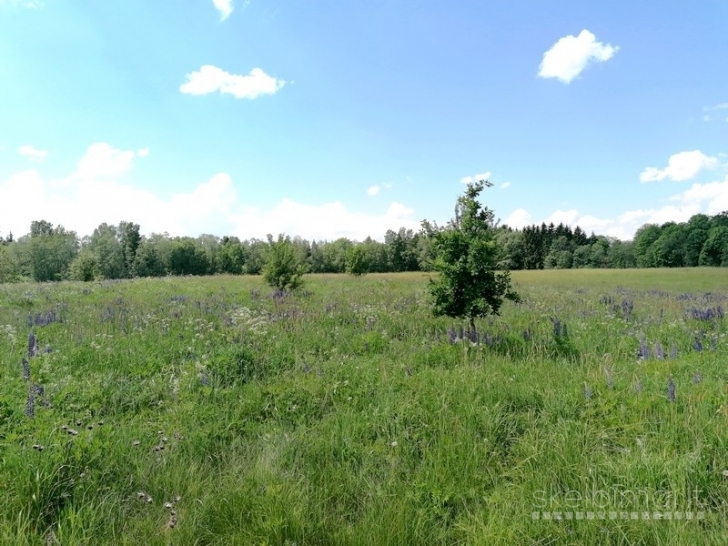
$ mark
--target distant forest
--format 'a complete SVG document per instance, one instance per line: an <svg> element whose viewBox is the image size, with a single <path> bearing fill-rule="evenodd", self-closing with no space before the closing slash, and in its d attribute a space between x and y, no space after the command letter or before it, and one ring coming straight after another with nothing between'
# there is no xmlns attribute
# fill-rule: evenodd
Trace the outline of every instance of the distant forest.
<svg viewBox="0 0 728 546"><path fill-rule="evenodd" d="M33 221L28 234L16 239L10 234L0 240L0 282L116 279L176 275L260 274L273 238L243 240L228 236L170 237L167 233L141 236L139 224L124 221L117 226L101 223L90 236L79 238L76 233L44 221ZM728 211L712 216L697 214L685 223L646 224L640 228L631 242L587 233L577 227L573 229L564 225L542 224L515 230L505 225L493 225L492 236L502 250L501 267L513 270L555 268L602 268L728 266ZM399 231L388 230L382 243L369 238L359 243L342 237L333 241L310 241L297 237L280 236L293 244L306 271L312 273L340 273L351 271L350 263L355 259L359 272L431 271L433 257L428 237L403 227Z"/></svg>

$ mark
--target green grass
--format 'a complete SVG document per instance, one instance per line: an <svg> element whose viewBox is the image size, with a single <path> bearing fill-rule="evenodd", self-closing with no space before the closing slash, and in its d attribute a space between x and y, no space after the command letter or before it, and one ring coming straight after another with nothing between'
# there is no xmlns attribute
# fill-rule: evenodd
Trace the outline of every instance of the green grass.
<svg viewBox="0 0 728 546"><path fill-rule="evenodd" d="M188 544L204 545L553 544L726 544L728 378L725 318L698 320L690 312L728 307L723 269L517 272L512 275L524 301L504 306L502 316L478 321L479 335L488 334L487 343L449 342L448 330L465 324L428 313L427 274L371 275L361 278L330 275L308 276L304 292L277 301L257 277L176 278L119 282L1 285L0 294L0 543L9 545ZM45 394L34 401L34 417L25 416L28 388L21 366L31 328L42 354L29 359L32 383L42 384ZM644 520L643 512L667 512L701 512L700 520ZM542 512L595 512L594 520L541 520ZM58 321L28 326L35 316L53 311ZM555 335L553 318L568 326L567 336ZM672 377L677 401L668 401L667 384ZM652 357L637 359L641 339ZM667 358L653 358L658 343Z"/></svg>

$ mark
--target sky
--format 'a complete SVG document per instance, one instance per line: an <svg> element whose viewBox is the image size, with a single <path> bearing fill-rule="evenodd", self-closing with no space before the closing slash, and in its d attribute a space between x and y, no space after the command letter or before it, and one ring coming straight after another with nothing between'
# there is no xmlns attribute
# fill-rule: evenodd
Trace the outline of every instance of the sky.
<svg viewBox="0 0 728 546"><path fill-rule="evenodd" d="M144 233L235 235L243 239L281 233L317 240L383 238L387 229L418 228L423 219L445 224L469 181L485 178L493 184L480 197L502 223L515 227L551 221L626 240L644 223L684 222L696 213L716 214L728 209L728 0L642 2L574 0L542 1L342 0L0 0L0 235L28 233L31 221L43 219L88 236L100 223L137 222Z"/></svg>

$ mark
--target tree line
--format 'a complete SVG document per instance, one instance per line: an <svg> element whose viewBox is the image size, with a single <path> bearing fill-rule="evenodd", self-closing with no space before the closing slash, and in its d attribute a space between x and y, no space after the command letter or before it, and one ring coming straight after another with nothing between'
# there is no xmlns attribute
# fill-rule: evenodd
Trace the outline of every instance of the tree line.
<svg viewBox="0 0 728 546"><path fill-rule="evenodd" d="M0 238L0 282L27 280L39 281L115 279L177 275L260 274L279 243L283 245L304 273L351 273L356 275L377 272L428 271L435 269L433 243L425 229L418 232L403 228L387 231L382 242L369 238L359 242L341 238L331 241L311 241L298 237L283 236L244 240L231 236L219 237L207 234L196 237L172 237L167 234L141 235L139 225L132 222L99 225L92 234L81 238L74 232L41 219L32 222L29 233L15 240L12 234ZM544 224L515 229L492 222L495 243L499 250L497 266L501 269L675 267L712 266L728 266L728 211L712 216L697 214L684 223L647 224L641 227L631 241L585 233L581 228L563 225Z"/></svg>

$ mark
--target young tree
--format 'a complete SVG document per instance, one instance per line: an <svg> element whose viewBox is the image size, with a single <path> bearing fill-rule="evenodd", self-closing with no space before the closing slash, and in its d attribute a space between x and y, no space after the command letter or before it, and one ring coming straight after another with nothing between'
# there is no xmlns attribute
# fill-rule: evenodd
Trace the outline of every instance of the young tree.
<svg viewBox="0 0 728 546"><path fill-rule="evenodd" d="M467 317L473 330L475 318L499 313L501 306L505 299L518 301L518 294L512 290L509 270L497 271L498 264L502 262L502 249L495 238L495 225L493 212L479 203L477 199L483 189L493 185L486 181L480 181L468 185L464 195L458 198L454 218L445 228L425 221L421 224L423 235L431 240L436 258L433 266L440 274L438 280L430 280L430 291L434 301L433 311L436 316Z"/></svg>
<svg viewBox="0 0 728 546"><path fill-rule="evenodd" d="M291 242L290 238L279 235L278 240L274 241L271 235L268 236L269 249L267 259L262 271L264 280L271 286L283 291L292 291L301 286L305 265L300 254Z"/></svg>
<svg viewBox="0 0 728 546"><path fill-rule="evenodd" d="M346 272L354 276L361 276L367 273L368 271L367 257L366 250L363 244L357 244L348 248L346 254L346 265L345 263Z"/></svg>

